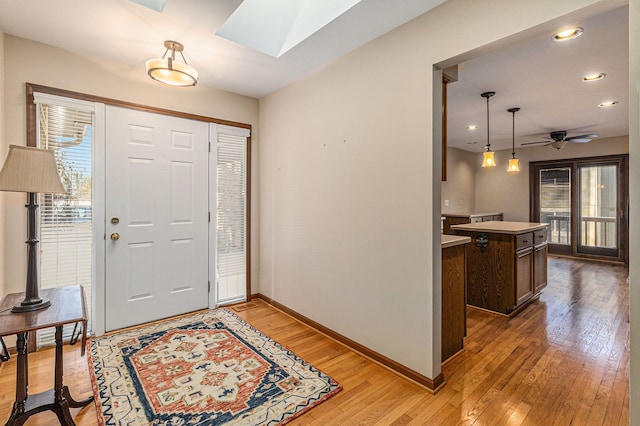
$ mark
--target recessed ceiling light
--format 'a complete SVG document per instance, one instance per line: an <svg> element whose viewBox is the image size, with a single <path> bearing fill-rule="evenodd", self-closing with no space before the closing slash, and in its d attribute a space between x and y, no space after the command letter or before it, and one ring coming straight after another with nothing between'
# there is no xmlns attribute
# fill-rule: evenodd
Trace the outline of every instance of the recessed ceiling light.
<svg viewBox="0 0 640 426"><path fill-rule="evenodd" d="M470 125L465 128L468 130L475 130L477 129L477 125Z"/></svg>
<svg viewBox="0 0 640 426"><path fill-rule="evenodd" d="M610 107L615 105L618 104L618 101L605 101L607 102L603 102L597 105L599 107Z"/></svg>
<svg viewBox="0 0 640 426"><path fill-rule="evenodd" d="M471 142L467 142L467 144L472 145L474 145L478 143L477 141L473 141Z"/></svg>
<svg viewBox="0 0 640 426"><path fill-rule="evenodd" d="M607 75L604 73L594 73L596 74L591 74L584 77L583 76L583 81L585 82L589 82L594 81L601 80Z"/></svg>
<svg viewBox="0 0 640 426"><path fill-rule="evenodd" d="M580 36L583 32L583 28L579 27L574 27L576 28L572 28L561 31L557 33L553 36L553 40L558 42L562 41L566 41L574 39Z"/></svg>

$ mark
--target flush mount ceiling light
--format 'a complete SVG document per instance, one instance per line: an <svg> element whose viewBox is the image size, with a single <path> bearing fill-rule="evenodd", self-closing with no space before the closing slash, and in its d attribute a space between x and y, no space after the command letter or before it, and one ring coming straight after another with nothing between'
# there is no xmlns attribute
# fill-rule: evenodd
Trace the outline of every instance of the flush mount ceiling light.
<svg viewBox="0 0 640 426"><path fill-rule="evenodd" d="M594 73L596 74L591 74L584 77L583 76L583 81L586 82L588 82L601 80L607 75L604 73Z"/></svg>
<svg viewBox="0 0 640 426"><path fill-rule="evenodd" d="M196 86L198 79L198 72L192 67L188 65L182 53L184 47L181 43L174 41L168 40L164 42L166 50L162 58L149 59L146 63L147 74L153 79L166 84L179 87ZM177 51L182 58L182 62L176 61L175 56ZM169 56L166 55L171 52Z"/></svg>
<svg viewBox="0 0 640 426"><path fill-rule="evenodd" d="M244 0L222 26L216 31L216 35L238 43L244 46L277 58L285 53L321 29L360 2L362 0Z"/></svg>
<svg viewBox="0 0 640 426"><path fill-rule="evenodd" d="M470 125L465 128L468 130L476 130L477 128L477 126L475 125Z"/></svg>
<svg viewBox="0 0 640 426"><path fill-rule="evenodd" d="M571 40L576 38L583 34L583 28L579 27L574 27L576 28L571 28L561 31L557 33L553 36L553 40L559 42Z"/></svg>
<svg viewBox="0 0 640 426"><path fill-rule="evenodd" d="M605 108L613 106L619 103L617 102L619 101L606 101L596 105L599 107Z"/></svg>
<svg viewBox="0 0 640 426"><path fill-rule="evenodd" d="M486 99L487 103L487 141L486 150L483 154L483 160L482 167L495 167L496 165L494 153L490 148L489 117L489 98L495 95L495 92L491 91L489 92L485 92L480 95Z"/></svg>
<svg viewBox="0 0 640 426"><path fill-rule="evenodd" d="M517 108L511 108L507 111L512 113L512 158L509 161L507 172L520 172L519 164L519 160L515 156L515 113L521 109L516 107Z"/></svg>

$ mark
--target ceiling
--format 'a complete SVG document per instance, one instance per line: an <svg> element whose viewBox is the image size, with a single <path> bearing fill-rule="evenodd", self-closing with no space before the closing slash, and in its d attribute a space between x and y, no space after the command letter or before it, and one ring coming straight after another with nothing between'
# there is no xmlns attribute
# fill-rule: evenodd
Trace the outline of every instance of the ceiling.
<svg viewBox="0 0 640 426"><path fill-rule="evenodd" d="M276 59L215 35L216 31L240 4L242 0L169 0L161 13L127 0L92 1L84 0L0 0L0 27L5 33L58 47L89 57L96 57L128 67L130 73L144 73L145 60L164 54L163 40L172 39L185 44L184 58L200 73L199 86L209 86L257 98L264 96L331 62L371 40L441 4L445 0L364 0L286 53ZM448 86L448 145L480 153L486 143L486 100L479 95L486 91L495 91L496 95L490 99L491 148L495 150L511 149L512 117L507 108L521 107L515 118L516 147L523 143L540 141L552 131L566 130L569 136L591 133L598 133L599 139L628 134L628 6L623 6L575 23L585 29L583 35L564 44L551 41L552 33L545 31L521 41L460 63L458 69L458 81ZM583 76L595 72L606 72L606 79L590 83L581 82ZM620 102L610 109L595 107L606 99ZM479 126L474 132L465 129L470 123Z"/></svg>
<svg viewBox="0 0 640 426"><path fill-rule="evenodd" d="M492 150L511 149L513 120L508 108L517 107L522 108L515 116L515 140L516 150L522 143L542 141L553 131L567 131L569 136L596 133L599 137L593 143L608 137L628 135L628 78L628 6L623 6L575 23L585 31L579 38L561 43L552 41L553 32L546 31L503 49L458 64L458 81L448 85L448 120L447 133L449 146L476 152L483 151L487 141L487 123L486 100L480 94L489 90L497 92L490 100L490 141ZM607 74L603 80L583 83L582 78L587 75L601 72ZM617 105L609 108L598 108L598 104L609 100L619 101ZM465 128L473 123L479 127L471 132Z"/></svg>
<svg viewBox="0 0 640 426"><path fill-rule="evenodd" d="M185 45L184 56L189 64L199 71L199 84L258 98L270 93L331 62L368 42L441 4L446 0L402 0L401 4L387 0L368 0L362 1L301 43L276 59L215 35L216 31L240 4L242 0L169 0L161 13L127 0L0 0L0 27L5 33L65 49L85 56L96 57L128 66L143 73L146 59L161 57L165 50L163 40L175 40Z"/></svg>

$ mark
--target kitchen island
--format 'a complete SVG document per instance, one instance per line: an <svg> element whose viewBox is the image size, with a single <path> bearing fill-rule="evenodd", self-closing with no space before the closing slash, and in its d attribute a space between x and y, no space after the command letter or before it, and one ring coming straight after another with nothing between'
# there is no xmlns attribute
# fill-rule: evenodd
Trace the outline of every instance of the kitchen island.
<svg viewBox="0 0 640 426"><path fill-rule="evenodd" d="M471 237L471 243L468 247L467 260L467 304L475 307L510 316L515 315L537 296L547 283L547 231L549 224L543 223L497 221L484 222L456 225L450 227L456 235Z"/></svg>

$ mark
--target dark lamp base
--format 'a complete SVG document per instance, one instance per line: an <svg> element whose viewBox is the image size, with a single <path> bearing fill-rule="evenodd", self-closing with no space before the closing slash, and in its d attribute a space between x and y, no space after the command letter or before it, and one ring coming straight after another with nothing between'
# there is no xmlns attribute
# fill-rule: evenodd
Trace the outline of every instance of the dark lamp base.
<svg viewBox="0 0 640 426"><path fill-rule="evenodd" d="M46 308L51 306L51 301L47 299L39 299L37 302L25 300L15 305L11 310L11 312L16 313L25 312L29 312Z"/></svg>

